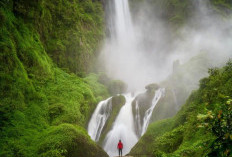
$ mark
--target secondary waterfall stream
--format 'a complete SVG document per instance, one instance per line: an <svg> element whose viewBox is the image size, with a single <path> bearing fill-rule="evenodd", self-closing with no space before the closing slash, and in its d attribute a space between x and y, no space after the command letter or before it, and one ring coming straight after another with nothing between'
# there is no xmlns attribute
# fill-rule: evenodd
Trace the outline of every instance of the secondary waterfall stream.
<svg viewBox="0 0 232 157"><path fill-rule="evenodd" d="M102 130L106 122L110 115L112 108L111 97L105 100L100 102L92 115L92 117L90 121L89 120L88 128L88 132L92 140L97 141L99 140L101 133Z"/></svg>

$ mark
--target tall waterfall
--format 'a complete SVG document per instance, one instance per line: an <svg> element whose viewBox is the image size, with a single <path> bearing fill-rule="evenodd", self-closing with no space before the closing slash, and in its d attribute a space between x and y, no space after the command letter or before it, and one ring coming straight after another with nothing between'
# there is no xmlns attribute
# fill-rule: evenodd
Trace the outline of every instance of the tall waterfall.
<svg viewBox="0 0 232 157"><path fill-rule="evenodd" d="M147 73L151 73L152 70L144 64L148 61L144 58L144 56L140 50L141 46L139 43L138 32L132 21L128 0L109 0L109 10L107 16L109 16L107 21L108 23L109 36L106 40L106 42L100 58L102 59L105 66L105 69L108 75L116 79L122 80L128 84L128 88L132 90L137 89L142 89L146 85L153 82L147 77ZM131 76L131 72L135 67L139 75L135 76Z"/></svg>
<svg viewBox="0 0 232 157"><path fill-rule="evenodd" d="M109 98L105 100L100 102L97 106L97 107L92 115L90 122L89 120L88 128L88 132L90 136L94 141L98 141L100 137L101 133L102 130L106 122L110 115L112 109L112 105L111 98Z"/></svg>

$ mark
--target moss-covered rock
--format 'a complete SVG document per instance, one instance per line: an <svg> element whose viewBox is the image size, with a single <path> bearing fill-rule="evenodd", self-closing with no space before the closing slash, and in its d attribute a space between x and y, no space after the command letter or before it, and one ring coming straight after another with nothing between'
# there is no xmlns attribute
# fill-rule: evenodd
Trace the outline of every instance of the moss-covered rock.
<svg viewBox="0 0 232 157"><path fill-rule="evenodd" d="M153 83L154 84L150 84L145 87L145 88L149 94L150 93L155 91L160 88L159 87L157 84Z"/></svg>
<svg viewBox="0 0 232 157"><path fill-rule="evenodd" d="M41 157L76 157L80 156L91 157L108 157L108 155L97 145L90 138L87 134L87 133L83 128L69 124L62 124L58 126L54 126L47 129L38 137L36 145L37 145L37 154Z"/></svg>
<svg viewBox="0 0 232 157"><path fill-rule="evenodd" d="M101 42L104 36L104 15L102 3L99 1L86 0L84 1L77 0L69 1L63 0L59 1L53 0L48 1L44 0L32 1L17 0L17 1L12 0L8 1L5 1L6 5L12 4L12 9L16 17L24 19L24 23L32 25L32 28L40 34L40 39L46 51L53 60L53 62L61 68L63 68L76 74L82 75L89 71L94 69L93 64L94 63L99 50L98 50Z"/></svg>
<svg viewBox="0 0 232 157"><path fill-rule="evenodd" d="M119 80L113 80L111 81L110 81L108 86L109 92L112 94L110 95L115 95L124 93L126 91L127 87L127 86L123 81Z"/></svg>
<svg viewBox="0 0 232 157"><path fill-rule="evenodd" d="M169 118L173 116L177 113L178 110L177 103L175 95L171 89L167 88L165 88L165 92L164 96L160 98L159 102L157 103L153 111L152 116L150 120L150 122L152 122L163 119Z"/></svg>
<svg viewBox="0 0 232 157"><path fill-rule="evenodd" d="M86 151L88 156L92 156L96 153L100 156L107 156L100 147L96 146L90 139L86 133L80 126L84 126L91 111L91 106L95 105L100 97L108 97L107 88L98 82L98 78L93 76L83 79L72 73L67 73L63 70L57 67L52 61L48 55L41 40L40 35L34 25L31 25L27 20L32 20L34 15L37 16L37 10L32 9L37 6L37 2L13 1L0 1L0 15L3 20L1 23L0 40L0 91L0 156L10 157L15 156L25 157L38 156L74 156L81 153L82 149ZM26 18L22 19L24 13L30 13L30 19ZM89 147L94 150L94 154L86 150ZM18 9L22 9L19 13L14 6L18 4ZM27 5L26 9L32 8L24 12ZM59 33L54 30L53 33ZM78 147L75 142L79 143ZM71 148L79 148L76 150ZM80 156L87 156L85 155L77 155ZM92 86L94 83L94 90Z"/></svg>

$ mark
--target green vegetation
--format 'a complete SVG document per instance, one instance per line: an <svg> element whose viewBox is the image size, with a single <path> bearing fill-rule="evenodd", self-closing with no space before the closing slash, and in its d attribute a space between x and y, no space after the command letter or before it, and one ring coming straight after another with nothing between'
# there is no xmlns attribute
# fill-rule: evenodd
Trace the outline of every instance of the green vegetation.
<svg viewBox="0 0 232 157"><path fill-rule="evenodd" d="M193 92L179 112L173 118L156 122L150 125L147 132L136 145L132 150L130 154L153 154L153 156L163 156L161 157L170 156L191 156L195 157L204 156L231 156L232 146L232 130L231 126L232 104L231 96L232 92L231 88L232 82L232 63L230 60L226 66L220 69L217 68L209 70L210 76L201 80L199 89Z"/></svg>
<svg viewBox="0 0 232 157"><path fill-rule="evenodd" d="M96 157L103 156L107 156L105 152L101 151L100 147L95 144L86 133L86 132L83 128L75 126L68 124L63 124L57 127L51 127L44 132L41 136L39 136L36 142L38 141L37 146L37 150L36 150L39 155L44 157L51 156L67 156L72 157L83 156Z"/></svg>
<svg viewBox="0 0 232 157"><path fill-rule="evenodd" d="M108 89L108 90L112 96L113 95L121 94L125 92L126 92L127 86L123 81L119 80L114 80L106 75L105 73L101 73L99 76L99 82L105 85Z"/></svg>
<svg viewBox="0 0 232 157"><path fill-rule="evenodd" d="M145 9L149 11L151 15L150 14L151 21L153 17L154 19L154 14L159 18L167 22L166 24L171 26L171 29L178 31L184 25L185 25L192 16L194 13L195 7L202 7L198 4L200 0L152 0L131 0L130 2L132 10L132 12L136 15L133 17L137 18L136 14L139 14L140 8L140 7L144 5L145 6L144 11ZM225 17L230 16L231 11L232 7L232 1L230 0L208 0L210 1L206 1L206 3L210 2L210 9L216 12Z"/></svg>
<svg viewBox="0 0 232 157"><path fill-rule="evenodd" d="M97 54L97 50L104 36L103 30L104 28L104 16L103 12L102 5L99 1L85 0L74 0L70 1L66 0L48 0L29 1L21 0L15 0L7 4L12 3L12 8L15 15L23 19L25 23L30 24L34 27L39 34L46 51L56 64L60 67L72 72L76 74L83 75L83 73L88 72L92 69L93 64Z"/></svg>
<svg viewBox="0 0 232 157"><path fill-rule="evenodd" d="M72 29L68 29L72 24L76 24L72 15L78 16L75 11L79 11L83 13L82 24L79 20L79 26L90 30L94 28L87 22L83 22L85 17L91 20L91 15L87 13L92 7L101 11L100 2L84 1L79 3L79 1L19 1L1 1L0 16L1 21L0 28L0 95L0 156L8 157L17 156L23 157L44 156L44 157L85 156L89 157L96 156L101 156L106 157L107 155L103 150L92 141L85 131L84 127L91 112L100 99L108 96L107 88L98 82L98 75L91 74L84 78L77 77L74 73L68 73L58 67L53 62L48 55L55 55L51 58L62 57L64 62L57 61L58 66L66 68L66 63L71 72L73 65L66 55L72 51L59 51L58 56L53 50L57 48L71 49L76 43L76 39L69 40L65 37L73 37L67 31L74 31L77 27ZM85 72L83 66L89 66L82 63L91 61L87 59L86 53L92 53L98 43L96 35L93 38L90 32L98 34L98 32L79 30L82 34L83 49L77 47L79 55L79 60L75 61L76 65ZM93 26L98 28L97 31L101 30L100 26L96 24ZM90 51L86 52L84 47L88 47ZM58 14L62 12L63 20ZM78 53L73 48L73 53ZM65 41L57 41L62 38ZM69 18L66 22L62 23L67 18ZM53 21L44 20L48 18ZM67 25L68 20L71 25ZM62 26L67 26L64 30ZM48 40L53 42L53 46ZM63 43L69 44L69 47ZM89 44L90 41L94 46ZM80 7L75 9L72 7ZM53 17L57 15L57 19Z"/></svg>

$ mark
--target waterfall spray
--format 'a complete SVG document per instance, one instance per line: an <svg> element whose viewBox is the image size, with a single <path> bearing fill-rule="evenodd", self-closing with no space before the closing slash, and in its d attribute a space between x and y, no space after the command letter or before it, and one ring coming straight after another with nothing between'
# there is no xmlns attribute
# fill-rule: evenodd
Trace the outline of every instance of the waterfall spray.
<svg viewBox="0 0 232 157"><path fill-rule="evenodd" d="M134 126L132 110L132 102L136 96L136 93L133 97L129 92L129 94L125 94L124 96L126 99L126 103L121 109L114 123L112 128L108 134L107 135L104 142L104 150L111 156L115 156L118 154L117 145L118 141L121 139L124 144L123 154L127 154L136 143L138 140L134 130Z"/></svg>

